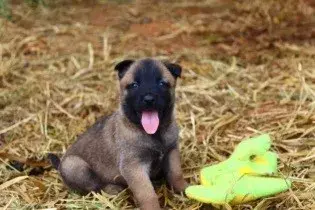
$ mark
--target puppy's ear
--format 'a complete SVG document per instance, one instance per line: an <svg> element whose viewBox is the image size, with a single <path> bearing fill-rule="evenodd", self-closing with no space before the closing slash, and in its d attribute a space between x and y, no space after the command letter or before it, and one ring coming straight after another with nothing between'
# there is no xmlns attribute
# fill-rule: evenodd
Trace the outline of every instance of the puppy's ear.
<svg viewBox="0 0 315 210"><path fill-rule="evenodd" d="M181 77L182 67L179 65L174 63L164 62L164 64L171 73L175 78L180 77Z"/></svg>
<svg viewBox="0 0 315 210"><path fill-rule="evenodd" d="M134 61L135 60L125 60L120 62L115 66L115 70L119 73L118 74L119 79L123 79L122 78L130 66Z"/></svg>

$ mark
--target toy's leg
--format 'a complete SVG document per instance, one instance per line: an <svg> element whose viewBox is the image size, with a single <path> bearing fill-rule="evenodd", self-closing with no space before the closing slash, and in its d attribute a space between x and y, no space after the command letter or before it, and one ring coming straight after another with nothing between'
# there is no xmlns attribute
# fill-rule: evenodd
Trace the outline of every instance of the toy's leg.
<svg viewBox="0 0 315 210"><path fill-rule="evenodd" d="M180 192L184 191L185 189L188 185L186 181L184 180L182 171L181 167L180 158L180 154L178 149L173 149L172 152L171 150L166 158L166 160L164 166L164 171L166 175L166 179L167 179L169 185L174 188L175 191Z"/></svg>
<svg viewBox="0 0 315 210"><path fill-rule="evenodd" d="M96 191L100 191L104 184L91 168L87 162L86 162L81 158L77 156L72 155L64 158L61 163L59 169L61 175L66 185L72 189L79 192L84 194L93 191L98 192Z"/></svg>

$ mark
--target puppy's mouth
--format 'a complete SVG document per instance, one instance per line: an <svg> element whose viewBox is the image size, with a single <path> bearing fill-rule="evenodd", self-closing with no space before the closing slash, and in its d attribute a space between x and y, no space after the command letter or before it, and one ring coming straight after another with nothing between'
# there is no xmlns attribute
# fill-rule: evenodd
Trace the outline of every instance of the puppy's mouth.
<svg viewBox="0 0 315 210"><path fill-rule="evenodd" d="M149 134L153 134L156 133L157 130L159 125L159 116L158 111L142 111L141 118L141 122L143 129L144 127L145 132Z"/></svg>

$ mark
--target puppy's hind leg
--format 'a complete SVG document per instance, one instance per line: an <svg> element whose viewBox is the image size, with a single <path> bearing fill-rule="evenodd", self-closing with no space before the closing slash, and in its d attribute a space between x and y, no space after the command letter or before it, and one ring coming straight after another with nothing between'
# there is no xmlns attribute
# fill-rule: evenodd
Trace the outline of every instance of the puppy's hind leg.
<svg viewBox="0 0 315 210"><path fill-rule="evenodd" d="M68 156L66 156L61 162L59 169L61 175L63 179L63 180L68 187L80 193L85 194L90 192L93 191L95 192L100 191L104 184L91 168L89 164L88 163L78 156L72 155Z"/></svg>
<svg viewBox="0 0 315 210"><path fill-rule="evenodd" d="M116 195L125 189L126 187L120 185L112 184L110 184L110 183L106 185L103 190L105 190L103 191L111 195Z"/></svg>

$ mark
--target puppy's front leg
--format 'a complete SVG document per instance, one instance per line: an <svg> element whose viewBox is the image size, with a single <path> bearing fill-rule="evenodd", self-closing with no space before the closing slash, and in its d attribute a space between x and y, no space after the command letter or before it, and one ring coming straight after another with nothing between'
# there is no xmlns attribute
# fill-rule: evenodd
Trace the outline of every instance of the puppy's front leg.
<svg viewBox="0 0 315 210"><path fill-rule="evenodd" d="M140 209L145 210L159 210L161 209L159 204L158 197L155 192L152 184L149 177L149 169L148 165L144 164L137 160L132 160L125 158L127 159L122 160L121 164L120 165L120 170L122 175L126 181L133 194L136 198L139 203L140 207Z"/></svg>
<svg viewBox="0 0 315 210"><path fill-rule="evenodd" d="M173 187L176 192L181 192L185 190L185 189L188 185L186 181L184 180L182 171L181 167L180 158L180 154L178 149L176 148L169 152L165 162L164 169L168 183L171 187Z"/></svg>

